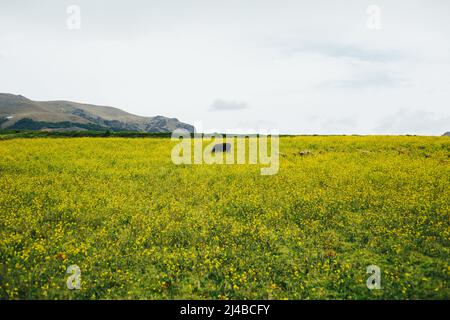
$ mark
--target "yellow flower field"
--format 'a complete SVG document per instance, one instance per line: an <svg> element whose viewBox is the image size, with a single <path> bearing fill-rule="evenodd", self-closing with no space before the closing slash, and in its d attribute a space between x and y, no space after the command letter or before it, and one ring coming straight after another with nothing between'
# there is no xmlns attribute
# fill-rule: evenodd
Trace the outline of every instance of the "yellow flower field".
<svg viewBox="0 0 450 320"><path fill-rule="evenodd" d="M450 298L450 137L328 137L280 137L280 168L277 175L261 176L259 165L174 165L171 160L171 151L176 142L166 138L69 138L17 139L0 141L0 299L336 299L379 299ZM366 267L377 264L381 270L381 290L369 290L366 286ZM69 290L66 285L68 265L78 265L81 271L81 290Z"/></svg>

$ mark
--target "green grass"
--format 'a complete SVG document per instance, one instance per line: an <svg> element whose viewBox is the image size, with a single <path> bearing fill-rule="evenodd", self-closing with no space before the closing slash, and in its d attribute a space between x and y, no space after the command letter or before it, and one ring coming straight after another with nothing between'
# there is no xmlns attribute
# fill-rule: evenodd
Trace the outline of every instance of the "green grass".
<svg viewBox="0 0 450 320"><path fill-rule="evenodd" d="M446 137L320 137L281 137L280 142L280 171L274 176L260 176L260 165L173 165L170 155L175 142L165 139L98 138L14 139L0 141L0 298L9 299L261 299L450 299L449 264L450 224L449 216L450 156L450 139ZM66 287L67 267L73 263L81 267L82 290L69 291ZM368 265L378 265L381 269L381 290L368 290L365 285ZM299 152L306 149L311 152L301 157Z"/></svg>

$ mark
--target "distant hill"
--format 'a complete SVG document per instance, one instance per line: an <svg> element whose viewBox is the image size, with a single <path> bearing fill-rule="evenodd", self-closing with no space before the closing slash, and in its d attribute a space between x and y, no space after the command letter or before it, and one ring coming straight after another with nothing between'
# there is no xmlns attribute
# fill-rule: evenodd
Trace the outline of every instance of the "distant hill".
<svg viewBox="0 0 450 320"><path fill-rule="evenodd" d="M129 131L162 133L167 132L171 132L179 128L185 129L190 132L194 132L194 126L181 122L177 119L160 116L150 117L143 117L128 113L118 108L85 104L67 101L33 101L20 95L0 93L0 129L21 130L70 131L97 130L100 131L110 130L115 131Z"/></svg>
<svg viewBox="0 0 450 320"><path fill-rule="evenodd" d="M445 133L444 132L443 136L450 136L450 131Z"/></svg>

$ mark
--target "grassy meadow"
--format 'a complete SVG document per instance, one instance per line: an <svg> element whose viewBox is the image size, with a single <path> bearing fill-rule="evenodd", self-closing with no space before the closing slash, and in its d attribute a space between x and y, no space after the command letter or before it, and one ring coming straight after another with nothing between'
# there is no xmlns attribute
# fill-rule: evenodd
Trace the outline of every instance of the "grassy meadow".
<svg viewBox="0 0 450 320"><path fill-rule="evenodd" d="M330 137L280 137L280 169L277 175L261 176L259 165L173 165L170 153L176 142L166 138L56 138L15 139L0 141L0 299L411 299L450 298L450 137ZM369 264L381 267L381 290L368 290L366 268ZM68 290L66 269L71 264L81 268L81 290ZM300 156L302 149L311 151Z"/></svg>

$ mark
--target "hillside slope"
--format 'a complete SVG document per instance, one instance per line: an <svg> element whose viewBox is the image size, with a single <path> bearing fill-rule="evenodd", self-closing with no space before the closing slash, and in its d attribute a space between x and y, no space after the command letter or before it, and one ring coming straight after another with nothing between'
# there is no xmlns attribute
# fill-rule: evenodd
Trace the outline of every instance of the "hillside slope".
<svg viewBox="0 0 450 320"><path fill-rule="evenodd" d="M188 124L180 122L178 119L160 116L150 117L143 117L128 113L118 108L85 104L67 101L34 101L20 95L6 94L0 92L0 129L53 130L102 130L125 131L152 132L171 132L179 128L183 128L193 133L194 127Z"/></svg>

